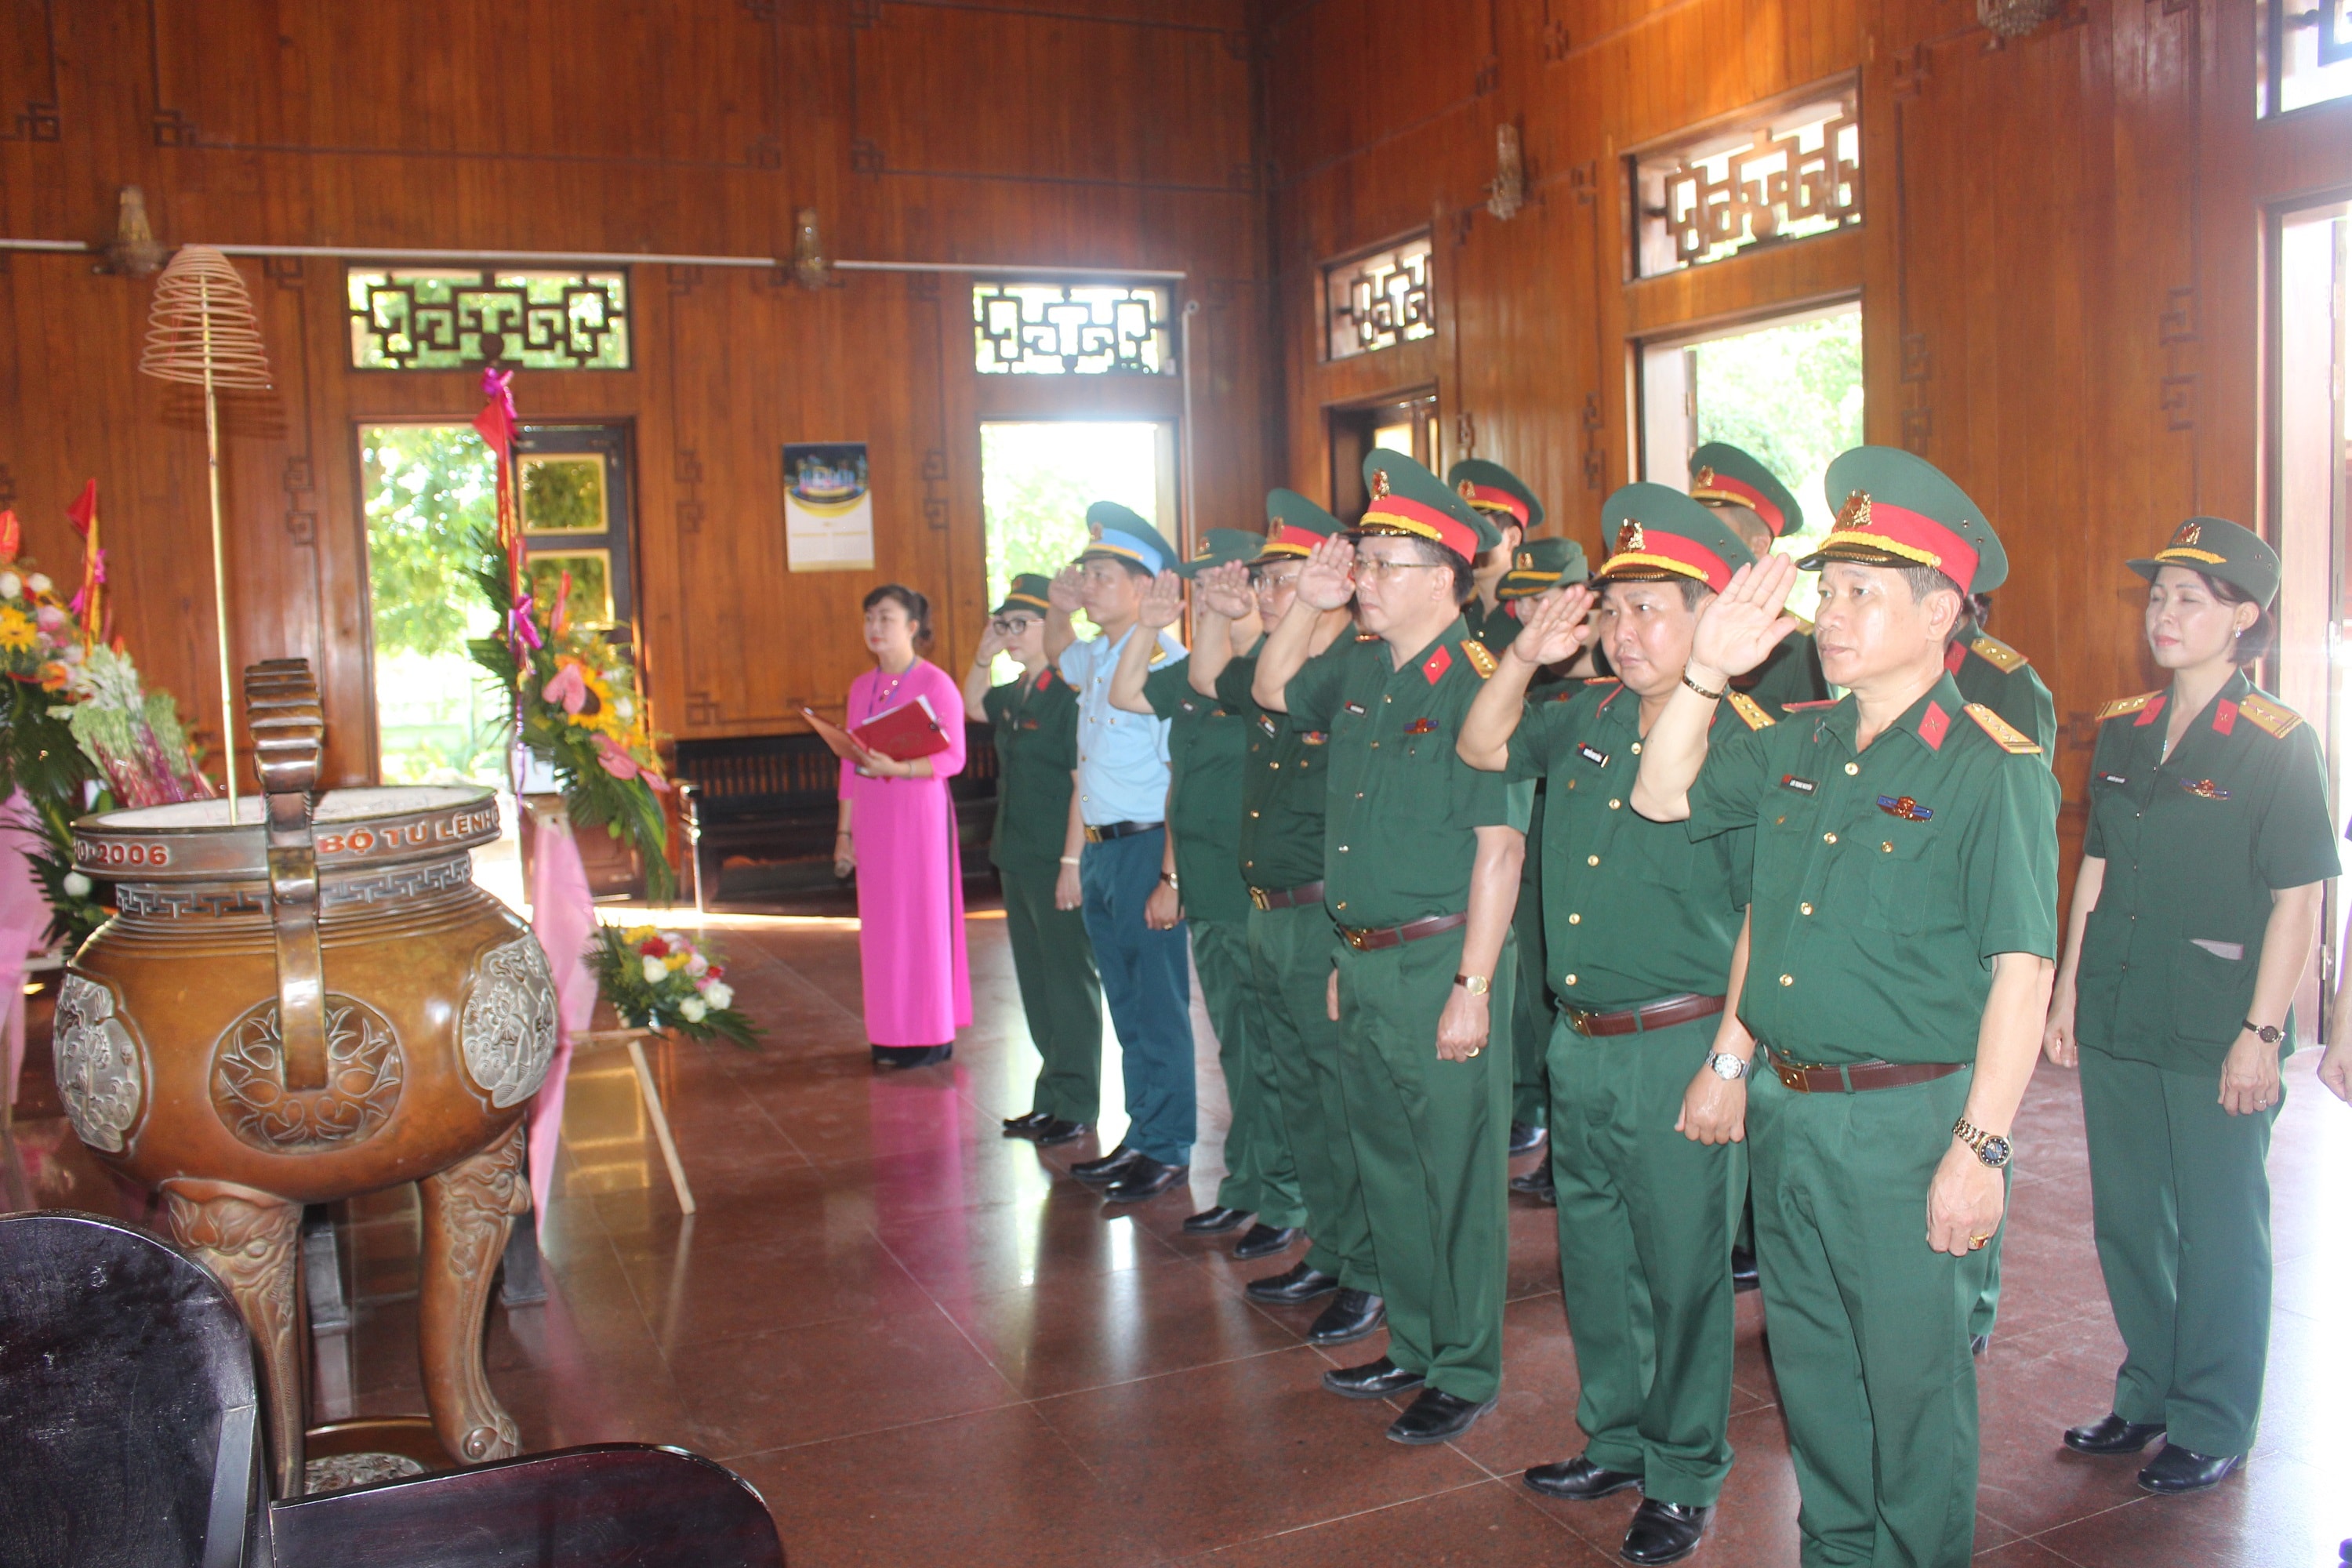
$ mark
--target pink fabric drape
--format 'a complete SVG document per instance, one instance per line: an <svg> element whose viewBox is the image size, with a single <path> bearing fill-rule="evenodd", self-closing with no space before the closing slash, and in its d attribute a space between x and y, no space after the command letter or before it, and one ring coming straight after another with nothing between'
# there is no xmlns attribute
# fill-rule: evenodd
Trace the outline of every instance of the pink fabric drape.
<svg viewBox="0 0 2352 1568"><path fill-rule="evenodd" d="M850 727L919 696L926 698L950 743L930 758L934 777L914 779L862 777L846 761L841 766L840 794L852 801L865 1020L869 1043L887 1047L948 1045L972 1019L954 813L948 780L963 769L966 757L964 708L956 681L928 661L918 660L898 677L870 671L853 681L845 718Z"/></svg>
<svg viewBox="0 0 2352 1568"><path fill-rule="evenodd" d="M28 863L37 833L29 801L19 789L0 808L0 984L5 987L5 1001L0 1001L0 1037L5 1037L5 1086L0 1086L0 1098L13 1107L26 1048L25 963L29 954L39 950L51 920L51 910Z"/></svg>
<svg viewBox="0 0 2352 1568"><path fill-rule="evenodd" d="M597 922L584 868L569 824L561 817L541 817L537 820L530 900L533 931L549 959L557 997L559 1026L555 1057L530 1114L529 1164L534 1206L543 1215L549 1197L559 1142L572 1034L589 1027L598 996L597 985L584 952Z"/></svg>

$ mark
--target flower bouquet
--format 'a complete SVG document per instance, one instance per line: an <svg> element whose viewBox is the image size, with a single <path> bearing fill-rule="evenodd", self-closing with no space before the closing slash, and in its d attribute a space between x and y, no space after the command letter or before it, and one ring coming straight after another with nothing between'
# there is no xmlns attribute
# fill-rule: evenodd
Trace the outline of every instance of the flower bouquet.
<svg viewBox="0 0 2352 1568"><path fill-rule="evenodd" d="M499 458L497 531L478 536L480 561L471 574L499 617L499 634L470 643L471 657L513 698L515 738L555 772L574 828L601 826L635 849L644 868L648 900L666 903L677 886L667 857L668 823L660 797L672 787L662 777L629 658L597 630L571 623L569 574L542 604L525 574L524 536L513 511L510 478L515 409L503 375L492 371L484 378L488 404L476 424Z"/></svg>
<svg viewBox="0 0 2352 1568"><path fill-rule="evenodd" d="M650 925L625 928L600 925L590 944L587 958L598 982L601 995L629 1026L651 1030L675 1029L695 1040L724 1039L748 1048L755 1048L761 1032L746 1013L733 1007L733 990L723 981L724 967L679 931L662 931Z"/></svg>

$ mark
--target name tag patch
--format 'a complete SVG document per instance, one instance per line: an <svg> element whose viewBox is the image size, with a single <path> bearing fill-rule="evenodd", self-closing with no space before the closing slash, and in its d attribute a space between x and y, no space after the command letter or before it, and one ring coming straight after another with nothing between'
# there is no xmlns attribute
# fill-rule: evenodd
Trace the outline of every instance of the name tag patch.
<svg viewBox="0 0 2352 1568"><path fill-rule="evenodd" d="M1261 715L1257 721L1260 728L1269 737L1276 737L1278 733L1278 728L1269 717Z"/></svg>
<svg viewBox="0 0 2352 1568"><path fill-rule="evenodd" d="M1933 810L1919 805L1915 797L1880 795L1876 802L1879 808L1889 815L1907 821L1925 822L1933 818Z"/></svg>
<svg viewBox="0 0 2352 1568"><path fill-rule="evenodd" d="M1783 775L1780 781L1781 786L1801 794L1810 795L1815 793L1819 786L1816 781L1791 773Z"/></svg>
<svg viewBox="0 0 2352 1568"><path fill-rule="evenodd" d="M2182 788L2188 793L2206 799L2223 800L2231 799L2231 791L2218 785L2210 779L2189 780L2185 778L2180 781Z"/></svg>
<svg viewBox="0 0 2352 1568"><path fill-rule="evenodd" d="M2127 776L2111 773L2104 773L2099 776L2105 783L2120 785L2128 783Z"/></svg>
<svg viewBox="0 0 2352 1568"><path fill-rule="evenodd" d="M1344 703L1345 710L1351 714L1360 716L1364 714L1367 710L1364 706L1354 701L1350 700Z"/></svg>
<svg viewBox="0 0 2352 1568"><path fill-rule="evenodd" d="M1588 743L1580 742L1577 747L1578 754L1596 766L1605 766L1608 761L1608 755Z"/></svg>

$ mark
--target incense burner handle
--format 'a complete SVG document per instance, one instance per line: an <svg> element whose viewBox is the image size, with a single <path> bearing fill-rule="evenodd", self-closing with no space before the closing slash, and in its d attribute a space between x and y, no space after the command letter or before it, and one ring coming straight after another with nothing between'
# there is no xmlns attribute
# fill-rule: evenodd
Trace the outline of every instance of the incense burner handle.
<svg viewBox="0 0 2352 1568"><path fill-rule="evenodd" d="M247 667L243 678L255 764L264 795L270 906L275 944L284 1083L289 1090L320 1089L327 1085L328 1062L323 963L319 929L319 885L311 812L326 728L315 681L306 659L274 659Z"/></svg>

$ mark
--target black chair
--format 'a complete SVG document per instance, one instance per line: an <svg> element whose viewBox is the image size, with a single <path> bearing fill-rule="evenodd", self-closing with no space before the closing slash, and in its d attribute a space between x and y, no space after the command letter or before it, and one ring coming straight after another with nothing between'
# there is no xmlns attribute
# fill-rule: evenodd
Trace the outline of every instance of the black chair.
<svg viewBox="0 0 2352 1568"><path fill-rule="evenodd" d="M44 1211L0 1218L0 1563L87 1568L783 1568L784 1558L767 1508L749 1485L719 1464L677 1449L638 1445L591 1446L272 1504L268 1500L253 1348L233 1301L209 1271L158 1237L95 1215Z"/></svg>

